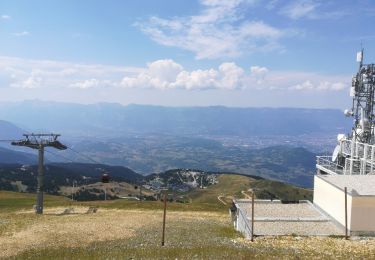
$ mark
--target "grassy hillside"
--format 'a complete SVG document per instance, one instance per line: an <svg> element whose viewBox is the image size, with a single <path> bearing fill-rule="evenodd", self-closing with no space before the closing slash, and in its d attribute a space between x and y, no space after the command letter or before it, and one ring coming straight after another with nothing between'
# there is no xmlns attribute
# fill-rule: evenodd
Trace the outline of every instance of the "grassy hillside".
<svg viewBox="0 0 375 260"><path fill-rule="evenodd" d="M225 202L229 202L230 198L235 198L233 197L241 198L246 197L240 191L246 191L250 188L250 184L254 181L254 179L246 176L227 174L222 174L218 176L218 183L210 186L206 189L197 189L189 193L188 195L194 203L216 203L223 204L218 201L218 196L222 196Z"/></svg>
<svg viewBox="0 0 375 260"><path fill-rule="evenodd" d="M250 184L251 189L253 190L257 198L266 199L278 199L286 201L308 200L312 201L313 195L312 189L301 188L281 182L268 180L256 180Z"/></svg>
<svg viewBox="0 0 375 260"><path fill-rule="evenodd" d="M25 209L32 209L32 207L35 203L35 194L29 193L23 193L4 191L0 191L0 212L4 212ZM47 195L45 193L44 198L45 206L49 207L56 206L69 206L71 202L66 198L61 196Z"/></svg>
<svg viewBox="0 0 375 260"><path fill-rule="evenodd" d="M249 198L253 190L257 199L277 199L289 201L308 199L312 201L312 190L301 188L275 181L262 179L240 175L232 174L221 174L218 178L218 183L210 186L206 189L197 189L189 193L188 196L196 203L220 203L218 196L222 201L221 205L225 203L229 204L233 198Z"/></svg>

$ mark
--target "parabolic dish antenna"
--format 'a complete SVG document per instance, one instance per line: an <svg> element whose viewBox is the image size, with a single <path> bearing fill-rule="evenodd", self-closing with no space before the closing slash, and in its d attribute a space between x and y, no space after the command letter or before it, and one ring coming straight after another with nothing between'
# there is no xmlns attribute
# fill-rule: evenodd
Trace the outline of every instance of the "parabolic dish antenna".
<svg viewBox="0 0 375 260"><path fill-rule="evenodd" d="M332 156L332 162L335 162L337 159L338 155L340 151L340 145L337 145L334 150Z"/></svg>

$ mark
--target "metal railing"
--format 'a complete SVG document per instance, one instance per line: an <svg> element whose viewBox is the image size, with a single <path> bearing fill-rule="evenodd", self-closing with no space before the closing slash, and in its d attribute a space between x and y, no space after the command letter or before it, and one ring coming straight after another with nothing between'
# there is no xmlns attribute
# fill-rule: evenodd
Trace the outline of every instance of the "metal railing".
<svg viewBox="0 0 375 260"><path fill-rule="evenodd" d="M343 174L343 167L334 162L332 162L332 156L317 156L317 167L326 169L328 173L332 172L336 174Z"/></svg>
<svg viewBox="0 0 375 260"><path fill-rule="evenodd" d="M375 145L368 144L359 142L354 142L350 140L345 139L340 141L340 154L345 157L344 165L340 165L332 161L332 156L317 156L317 168L331 174L359 175L375 174Z"/></svg>

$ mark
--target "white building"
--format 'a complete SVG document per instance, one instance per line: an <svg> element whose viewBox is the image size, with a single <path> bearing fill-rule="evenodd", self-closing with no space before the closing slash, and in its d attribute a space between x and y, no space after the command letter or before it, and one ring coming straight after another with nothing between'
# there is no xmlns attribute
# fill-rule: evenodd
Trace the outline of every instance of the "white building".
<svg viewBox="0 0 375 260"><path fill-rule="evenodd" d="M349 135L339 134L337 138L338 144L335 149L332 156L317 156L317 174L314 178L314 205L318 207L344 229L346 224L350 234L354 234L375 235L375 115L374 111L375 99L375 64L363 65L363 50L357 55L357 60L360 64L358 73L353 77L352 86L350 94L353 98L353 106L351 110L346 110L345 115L349 117L353 117L353 129ZM345 196L345 188L348 192Z"/></svg>

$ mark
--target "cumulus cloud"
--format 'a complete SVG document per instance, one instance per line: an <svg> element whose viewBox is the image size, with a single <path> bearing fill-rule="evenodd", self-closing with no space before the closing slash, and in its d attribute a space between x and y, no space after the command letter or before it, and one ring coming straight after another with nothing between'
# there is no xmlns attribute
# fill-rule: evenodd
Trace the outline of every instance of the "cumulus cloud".
<svg viewBox="0 0 375 260"><path fill-rule="evenodd" d="M340 91L348 87L349 77L335 76L324 76L311 73L302 72L272 71L265 67L259 66L253 66L247 71L231 61L223 63L216 68L212 68L203 70L201 69L189 71L183 68L183 66L171 60L159 60L148 64L142 71L136 75L124 77L119 86L126 88L142 88L165 89L177 89L196 90L215 89L230 90L243 89L274 90L303 91Z"/></svg>
<svg viewBox="0 0 375 260"><path fill-rule="evenodd" d="M341 91L348 88L350 77L331 75L323 75L306 72L282 71L274 71L262 66L252 66L248 68L244 68L233 62L224 62L213 68L198 69L188 70L174 60L168 59L158 60L146 64L146 66L141 68L112 66L96 64L80 64L46 60L32 60L0 56L0 84L1 88L47 89L80 89L84 90L101 89L105 88L107 93L115 89L157 89L161 90L178 89L195 91L213 89L226 91L234 90L251 89L263 91L277 90L290 91Z"/></svg>
<svg viewBox="0 0 375 260"><path fill-rule="evenodd" d="M127 88L145 88L168 89L176 88L187 89L209 89L213 88L224 89L232 89L241 88L243 84L244 75L244 70L234 63L223 63L216 69L200 70L186 71L183 67L172 60L159 60L148 64L146 69L134 77L124 77L120 85Z"/></svg>
<svg viewBox="0 0 375 260"><path fill-rule="evenodd" d="M245 20L242 14L243 6L250 5L256 1L242 0L225 1L219 0L202 0L201 4L203 8L202 12L198 15L186 17L177 17L166 19L154 16L145 21L135 23L139 28L154 41L162 45L176 47L193 52L197 59L210 59L231 57L235 57L245 53L257 51L270 51L283 49L278 41L288 33L284 30L280 29L258 20Z"/></svg>

